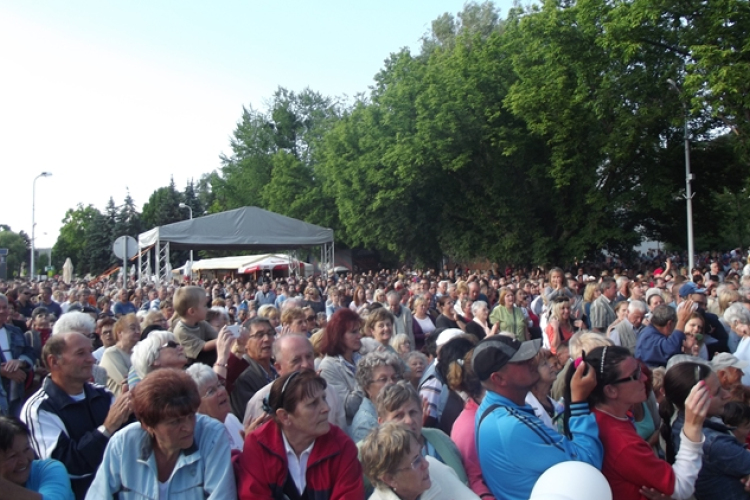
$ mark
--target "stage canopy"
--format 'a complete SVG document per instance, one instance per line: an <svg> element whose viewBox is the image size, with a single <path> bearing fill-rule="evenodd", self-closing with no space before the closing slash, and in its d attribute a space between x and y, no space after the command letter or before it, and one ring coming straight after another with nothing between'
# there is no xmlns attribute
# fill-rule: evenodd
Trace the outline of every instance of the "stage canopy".
<svg viewBox="0 0 750 500"><path fill-rule="evenodd" d="M168 279L167 272L170 249L251 251L292 250L321 246L321 266L324 272L333 267L333 230L308 223L255 207L243 207L237 209L187 220L154 228L139 235L138 240L139 250L155 246L156 265L154 269L158 280ZM143 270L150 266L151 252L146 252L146 263L139 255L139 280Z"/></svg>

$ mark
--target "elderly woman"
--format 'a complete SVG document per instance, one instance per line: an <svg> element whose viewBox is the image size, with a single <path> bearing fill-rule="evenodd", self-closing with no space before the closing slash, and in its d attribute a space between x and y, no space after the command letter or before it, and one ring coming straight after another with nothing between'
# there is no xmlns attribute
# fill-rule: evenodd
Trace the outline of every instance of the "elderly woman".
<svg viewBox="0 0 750 500"><path fill-rule="evenodd" d="M276 380L271 387L266 411L271 414L271 419L246 437L243 453L236 463L237 472L239 500L271 499L276 500L299 498L323 498L334 500L363 499L363 483L361 466L357 458L356 446L339 427L329 425L328 419L329 407L325 400L326 381L309 370L292 372ZM356 315L352 310L344 309L334 314L346 311Z"/></svg>
<svg viewBox="0 0 750 500"><path fill-rule="evenodd" d="M198 413L211 417L224 424L230 441L230 447L234 450L242 450L244 443L243 425L232 412L228 394L223 384L216 373L207 365L200 363L194 363L186 371L196 384L201 398L201 403L198 409Z"/></svg>
<svg viewBox="0 0 750 500"><path fill-rule="evenodd" d="M409 382L401 381L382 389L375 402L378 414L378 420L380 424L393 421L401 423L414 432L424 455L430 456L444 463L454 470L461 482L468 485L468 479L462 463L461 457L455 445L448 436L441 430L434 428L423 427L423 402L416 390Z"/></svg>
<svg viewBox="0 0 750 500"><path fill-rule="evenodd" d="M139 342L134 346L131 357L132 365L128 374L128 385L131 390L151 372L161 368L171 368L182 369L187 364L188 360L184 353L183 347L177 343L172 332L161 330L150 331L147 338Z"/></svg>
<svg viewBox="0 0 750 500"><path fill-rule="evenodd" d="M357 365L356 379L359 385L363 390L365 395L355 416L349 429L349 434L355 442L362 440L372 429L378 426L377 411L373 403L382 389L403 379L403 364L396 354L389 352L372 352L361 358Z"/></svg>
<svg viewBox="0 0 750 500"><path fill-rule="evenodd" d="M732 332L740 338L737 348L734 354L739 360L750 361L750 311L740 303L735 303L728 307L724 313L723 318L727 323L731 329L730 337ZM745 373L742 378L742 385L750 385L750 370L746 370L749 373Z"/></svg>
<svg viewBox="0 0 750 500"><path fill-rule="evenodd" d="M411 351L403 358L408 370L405 376L410 383L417 389L420 381L429 363L427 357L422 353L418 351Z"/></svg>
<svg viewBox="0 0 750 500"><path fill-rule="evenodd" d="M480 340L487 336L492 335L492 329L488 323L489 315L489 307L485 301L477 300L471 305L473 318L466 326L466 333L474 335L479 340Z"/></svg>
<svg viewBox="0 0 750 500"><path fill-rule="evenodd" d="M740 340L740 337L735 333L731 327L723 318L723 316L727 309L733 304L739 302L740 296L738 292L726 285L722 285L717 294L717 299L719 312L718 315L720 321L728 333L728 348L732 353L736 350Z"/></svg>
<svg viewBox="0 0 750 500"><path fill-rule="evenodd" d="M347 425L351 425L352 420L360 406L363 395L361 390L356 381L356 367L360 357L358 352L362 346L360 330L361 320L357 314L349 309L340 309L332 316L322 337L319 349L324 356L319 366L321 376L335 389L340 400L344 405L347 421Z"/></svg>
<svg viewBox="0 0 750 500"><path fill-rule="evenodd" d="M364 328L365 336L371 336L382 345L385 350L394 353L396 352L390 344L393 332L394 320L393 314L386 308L376 308L370 312L365 322Z"/></svg>
<svg viewBox="0 0 750 500"><path fill-rule="evenodd" d="M163 369L149 374L133 391L132 402L135 415L138 421L115 433L108 443L102 463L86 496L86 500L149 498L162 500L203 499L223 500L237 497L234 475L230 460L231 451L225 428L221 423L205 415L195 415L202 401L195 383L183 370Z"/></svg>
<svg viewBox="0 0 750 500"><path fill-rule="evenodd" d="M114 325L113 332L116 340L115 345L106 349L99 364L106 370L108 378L107 382L107 386L115 396L119 395L122 391L122 384L127 378L130 369L132 365L131 358L132 351L135 345L139 342L141 333L140 325L135 314L131 313L120 317Z"/></svg>
<svg viewBox="0 0 750 500"><path fill-rule="evenodd" d="M422 455L418 436L411 430L404 426L396 423L390 423L374 429L361 444L361 459L365 473L376 488L369 500L431 500L480 499L460 481L453 470L432 457Z"/></svg>
<svg viewBox="0 0 750 500"><path fill-rule="evenodd" d="M20 421L12 417L0 416L0 498L5 498L17 500L37 500L45 498L59 500L73 500L74 496L66 467L60 462L54 459L34 460L34 452L30 445L28 428Z"/></svg>
<svg viewBox="0 0 750 500"><path fill-rule="evenodd" d="M408 336L405 333L401 333L392 337L390 344L391 348L400 356L404 356L412 351L412 346Z"/></svg>
<svg viewBox="0 0 750 500"><path fill-rule="evenodd" d="M498 331L508 333L521 342L531 339L530 338L527 321L520 308L515 305L515 299L513 291L505 288L500 292L499 302L490 315L490 322L499 324Z"/></svg>

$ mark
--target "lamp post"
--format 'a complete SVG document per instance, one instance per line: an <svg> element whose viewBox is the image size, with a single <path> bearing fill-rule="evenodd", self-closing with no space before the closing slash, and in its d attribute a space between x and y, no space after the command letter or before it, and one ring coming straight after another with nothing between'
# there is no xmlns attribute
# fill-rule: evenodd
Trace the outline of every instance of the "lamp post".
<svg viewBox="0 0 750 500"><path fill-rule="evenodd" d="M188 205L184 203L180 203L178 207L183 209L186 208L189 210L189 217L191 221L193 218L193 213L192 208ZM191 273L192 275L193 257L193 251L191 248L190 253L190 263Z"/></svg>
<svg viewBox="0 0 750 500"><path fill-rule="evenodd" d="M33 184L32 195L32 225L31 246L30 269L30 275L32 282L35 275L35 187L37 179L41 177L48 177L52 175L50 172L43 172L34 178Z"/></svg>
<svg viewBox="0 0 750 500"><path fill-rule="evenodd" d="M684 138L686 194L685 195L687 207L687 222L688 256L690 273L694 267L694 245L693 224L692 201L693 195L691 185L693 178L690 165L690 145L688 132L688 121L689 115L687 102L683 98L682 103L684 111ZM683 94L681 90L674 80L667 78L667 82L673 90L679 94Z"/></svg>

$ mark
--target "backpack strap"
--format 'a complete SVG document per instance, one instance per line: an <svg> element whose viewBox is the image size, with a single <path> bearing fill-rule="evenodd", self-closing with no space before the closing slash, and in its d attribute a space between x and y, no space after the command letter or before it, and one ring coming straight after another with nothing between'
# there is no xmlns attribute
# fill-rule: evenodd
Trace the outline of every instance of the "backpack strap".
<svg viewBox="0 0 750 500"><path fill-rule="evenodd" d="M481 425L485 418L495 410L504 405L498 404L492 404L484 411L480 417L479 421L476 428L475 437L477 453L477 459L479 456L479 440L478 438Z"/></svg>

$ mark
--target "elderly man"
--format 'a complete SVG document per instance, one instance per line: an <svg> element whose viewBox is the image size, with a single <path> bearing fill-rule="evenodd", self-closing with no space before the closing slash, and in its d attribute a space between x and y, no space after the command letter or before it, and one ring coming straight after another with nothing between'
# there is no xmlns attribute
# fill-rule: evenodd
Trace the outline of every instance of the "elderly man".
<svg viewBox="0 0 750 500"><path fill-rule="evenodd" d="M632 355L635 351L638 334L640 333L643 319L648 309L644 302L638 300L629 302L628 309L628 313L625 319L617 324L609 333L610 340L616 345L628 348Z"/></svg>
<svg viewBox="0 0 750 500"><path fill-rule="evenodd" d="M592 330L605 334L610 324L616 320L616 316L613 307L617 294L617 285L614 279L610 278L603 278L601 282L597 285L601 295L593 301L590 310Z"/></svg>
<svg viewBox="0 0 750 500"><path fill-rule="evenodd" d="M714 356L710 363L713 370L716 374L722 388L730 393L732 400L739 401L747 404L750 399L750 387L742 385L742 379L744 372L750 365L747 361L741 360L729 353L719 353Z"/></svg>
<svg viewBox="0 0 750 500"><path fill-rule="evenodd" d="M636 343L635 357L642 361L652 368L666 365L671 356L681 353L684 340L685 342L684 328L687 323L692 312L692 301L688 300L682 308L677 311L669 305L662 305L653 310L650 325L643 329Z"/></svg>
<svg viewBox="0 0 750 500"><path fill-rule="evenodd" d="M106 388L90 384L94 362L91 340L79 332L63 331L52 336L43 348L43 357L50 373L39 390L29 398L22 410L21 418L31 431L31 443L37 456L41 459L54 458L66 465L76 499L83 500L104 454L109 438L126 423L131 413L130 393L126 391L113 401L113 396Z"/></svg>
<svg viewBox="0 0 750 500"><path fill-rule="evenodd" d="M393 332L393 336L400 334L406 334L409 340L411 346L415 346L415 341L413 331L413 320L411 311L406 307L401 304L401 294L396 291L390 291L387 295L387 300L388 308L394 317Z"/></svg>
<svg viewBox="0 0 750 500"><path fill-rule="evenodd" d="M472 358L473 369L487 392L476 414L476 431L477 453L485 481L497 500L527 500L535 483L542 473L557 463L576 460L588 463L599 469L603 459L603 448L598 436L598 427L586 401L596 384L595 371L590 367L585 375L586 364L581 362L571 380L571 408L570 429L573 439L569 439L545 426L525 400L526 396L539 379L537 355L541 345L541 339L521 342L509 337L498 335L486 338L475 347Z"/></svg>
<svg viewBox="0 0 750 500"><path fill-rule="evenodd" d="M10 311L8 298L4 294L0 294L0 414L18 416L21 408L24 391L24 383L32 369L36 358L33 348L27 342L24 333L18 328L8 322Z"/></svg>
<svg viewBox="0 0 750 500"><path fill-rule="evenodd" d="M274 343L273 348L274 365L280 378L295 371L308 370L313 371L315 357L312 345L304 335L294 334L287 334L282 336ZM248 403L246 408L243 425L246 428L255 422L260 421L266 414L263 408L264 399L268 396L272 383L269 383L255 393ZM326 401L330 408L328 419L330 423L346 430L346 420L344 408L332 386L328 385L326 389Z"/></svg>
<svg viewBox="0 0 750 500"><path fill-rule="evenodd" d="M275 367L271 364L272 354L272 348L277 332L266 318L255 317L247 326L249 333L248 339L245 345L245 353L242 357L247 366L234 382L230 395L230 400L232 411L238 419L243 419L248 402L257 391L275 380L278 376Z"/></svg>

